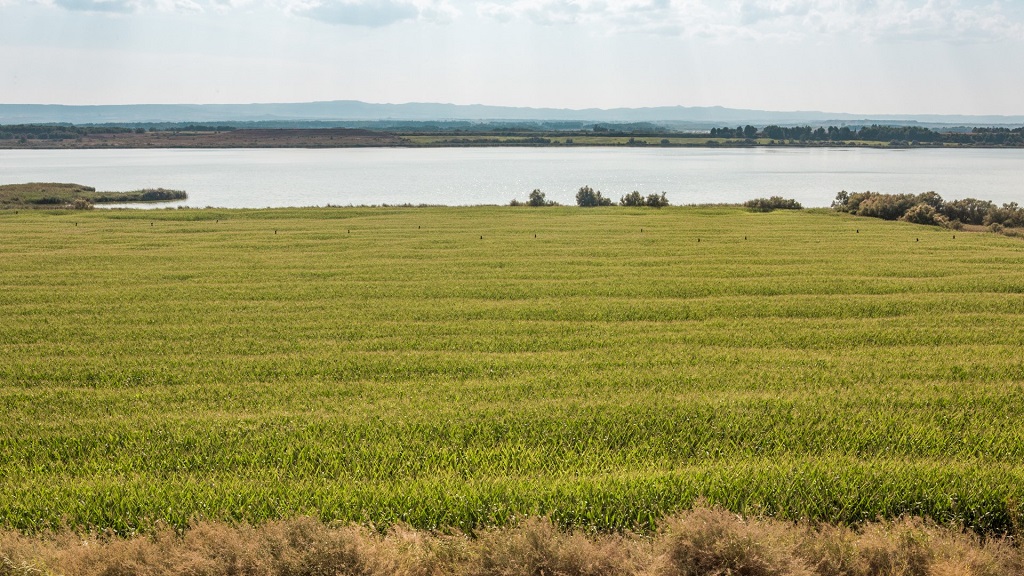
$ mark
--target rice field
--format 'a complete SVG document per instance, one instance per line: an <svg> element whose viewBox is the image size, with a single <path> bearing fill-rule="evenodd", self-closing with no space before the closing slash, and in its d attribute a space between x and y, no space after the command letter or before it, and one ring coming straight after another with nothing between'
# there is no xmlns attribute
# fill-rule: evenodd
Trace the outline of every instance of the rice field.
<svg viewBox="0 0 1024 576"><path fill-rule="evenodd" d="M733 207L627 208L544 208L477 207L45 212L0 212L0 526L32 533L71 525L128 534L203 520L256 523L308 515L328 521L470 530L509 525L524 516L545 515L561 525L600 531L645 530L698 502L785 519L852 523L911 514L985 533L1019 532L1024 512L1024 241L988 233L966 233L819 211L749 213Z"/></svg>

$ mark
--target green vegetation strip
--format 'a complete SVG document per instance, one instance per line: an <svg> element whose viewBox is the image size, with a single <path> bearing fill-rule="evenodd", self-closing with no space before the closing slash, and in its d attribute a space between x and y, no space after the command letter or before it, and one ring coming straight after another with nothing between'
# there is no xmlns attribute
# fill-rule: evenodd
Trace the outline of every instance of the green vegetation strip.
<svg viewBox="0 0 1024 576"><path fill-rule="evenodd" d="M739 512L843 522L916 514L986 532L1012 532L1021 525L1024 479L1024 243L1014 238L861 218L824 210L753 213L737 208L481 208L446 208L0 212L0 407L0 524L23 531L82 525L129 533L164 522L183 527L195 518L253 522L310 514L323 519L468 529L508 523L521 515L548 515L560 524L606 529L644 529L701 498Z"/></svg>

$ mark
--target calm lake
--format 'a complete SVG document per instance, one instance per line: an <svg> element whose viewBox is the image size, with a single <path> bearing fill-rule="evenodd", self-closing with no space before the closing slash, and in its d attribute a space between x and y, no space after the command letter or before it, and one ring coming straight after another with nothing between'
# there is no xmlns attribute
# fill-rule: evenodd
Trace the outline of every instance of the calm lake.
<svg viewBox="0 0 1024 576"><path fill-rule="evenodd" d="M443 148L421 149L382 148L378 149L238 149L82 150L0 151L0 184L40 181L81 183L102 190L128 190L157 187L186 190L189 200L160 206L270 207L379 204L436 204L451 205L506 204L513 198L523 200L537 187L558 203L573 204L576 190L586 184L614 199L635 189L644 194L666 192L672 204L739 203L751 198L778 195L796 199L808 207L827 206L840 190L916 193L932 190L948 199L973 197L1001 202L1024 202L1024 149L958 149L878 150L838 148L669 149L657 148Z"/></svg>

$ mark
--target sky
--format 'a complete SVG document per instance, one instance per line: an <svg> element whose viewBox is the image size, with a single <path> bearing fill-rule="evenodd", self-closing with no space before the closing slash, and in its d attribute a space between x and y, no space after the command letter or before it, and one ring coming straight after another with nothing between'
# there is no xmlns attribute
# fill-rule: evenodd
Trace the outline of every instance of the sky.
<svg viewBox="0 0 1024 576"><path fill-rule="evenodd" d="M1024 0L483 0L0 0L0 103L93 104L295 102L351 99L377 103L432 102L563 108L677 106L719 106L782 111L809 110L871 114L1024 114Z"/></svg>

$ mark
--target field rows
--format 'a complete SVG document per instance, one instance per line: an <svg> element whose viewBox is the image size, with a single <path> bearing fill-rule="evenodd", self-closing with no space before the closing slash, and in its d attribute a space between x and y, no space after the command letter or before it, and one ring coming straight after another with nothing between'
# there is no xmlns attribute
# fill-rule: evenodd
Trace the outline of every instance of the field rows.
<svg viewBox="0 0 1024 576"><path fill-rule="evenodd" d="M1021 521L1024 489L1024 245L1018 239L863 219L822 211L754 214L731 208L606 209L481 207L477 208L112 211L0 214L0 407L0 525L31 530L66 523L132 532L163 520L181 526L198 517L253 521L312 514L327 519L470 528L507 522L524 514L547 514L566 525L643 529L702 498L738 511L817 520L856 521L914 513L987 531L1012 531Z"/></svg>

